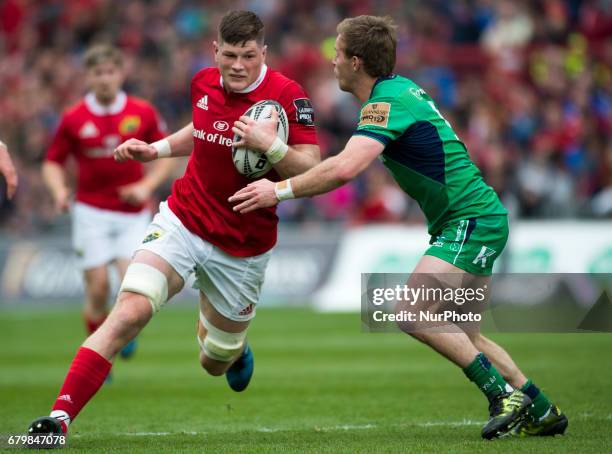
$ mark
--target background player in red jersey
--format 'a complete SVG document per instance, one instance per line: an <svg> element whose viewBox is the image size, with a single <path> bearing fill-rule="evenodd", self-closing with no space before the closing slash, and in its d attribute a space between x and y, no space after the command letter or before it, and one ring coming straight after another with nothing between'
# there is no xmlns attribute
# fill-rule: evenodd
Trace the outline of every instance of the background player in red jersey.
<svg viewBox="0 0 612 454"><path fill-rule="evenodd" d="M197 330L201 366L212 375L226 375L230 387L237 392L246 389L253 372L253 354L246 342L246 331L254 314L271 249L276 241L277 219L274 209L262 210L246 216L235 213L227 199L250 181L235 169L231 154L232 125L253 103L267 99L277 100L286 111L289 121L288 145L277 139L266 154L275 169L265 176L274 179L298 174L317 164L320 160L310 101L299 84L266 66L263 23L253 12L235 11L225 15L220 23L218 39L213 45L217 67L203 69L193 77L191 89L192 123L166 138L150 145L140 140L130 139L114 150L117 161L149 161L157 158L191 155L185 175L174 183L172 194L167 202L162 203L127 271L115 306L101 327L86 340L74 359L49 417L37 419L30 427L30 433L65 432L69 423L98 390L111 368L111 361L121 348L137 335L167 300L181 290L187 278L195 272L195 287L200 290L200 310Z"/></svg>
<svg viewBox="0 0 612 454"><path fill-rule="evenodd" d="M11 159L6 145L0 140L0 175L3 175L6 182L6 191L8 200L12 199L17 187L18 179L16 171Z"/></svg>
<svg viewBox="0 0 612 454"><path fill-rule="evenodd" d="M61 214L72 206L72 196L67 181L64 165L69 156L73 156L77 164L76 200L72 208L72 239L79 266L83 270L86 296L84 316L88 334L94 333L107 316L107 303L110 290L108 264L114 264L121 278L124 274L132 254L142 237L151 218L150 210L145 206L155 188L169 176L174 167L169 161L157 163L145 174L142 164L135 161L125 165L118 164L113 157L113 149L126 139L135 138L150 141L158 140L165 135L165 129L155 109L146 101L126 95L121 89L124 78L122 56L119 50L109 45L96 45L87 51L84 58L88 87L92 90L79 102L64 113L43 165L43 178L52 195L56 211ZM127 357L135 351L133 342L122 351L122 356Z"/></svg>

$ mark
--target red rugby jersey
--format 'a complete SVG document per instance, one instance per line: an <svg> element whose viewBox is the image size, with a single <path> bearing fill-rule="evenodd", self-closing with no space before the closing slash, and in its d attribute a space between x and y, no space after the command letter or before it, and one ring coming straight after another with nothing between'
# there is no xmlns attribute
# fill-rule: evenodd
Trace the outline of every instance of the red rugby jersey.
<svg viewBox="0 0 612 454"><path fill-rule="evenodd" d="M289 122L288 145L317 144L311 104L302 87L278 72L271 70L264 65L258 80L241 93L228 93L223 87L218 68L207 68L194 75L191 86L194 132L194 147L184 176L175 181L169 201L169 207L190 231L234 256L245 257L263 254L276 244L278 219L275 213L275 208L261 209L244 215L234 212L227 198L254 180L241 175L233 165L231 144L233 136L232 125L253 103L269 99L278 101L286 111ZM263 178L278 180L278 176L272 168Z"/></svg>
<svg viewBox="0 0 612 454"><path fill-rule="evenodd" d="M118 188L140 180L143 176L144 170L142 163L135 161L119 163L113 159L113 149L131 137L150 143L166 136L165 126L153 106L141 99L128 96L121 91L110 106L101 105L92 93L87 94L84 98L64 113L51 145L47 152L46 159L63 165L70 153L76 159L78 170L76 200L98 208L123 212L139 212L145 207L127 204L119 198Z"/></svg>

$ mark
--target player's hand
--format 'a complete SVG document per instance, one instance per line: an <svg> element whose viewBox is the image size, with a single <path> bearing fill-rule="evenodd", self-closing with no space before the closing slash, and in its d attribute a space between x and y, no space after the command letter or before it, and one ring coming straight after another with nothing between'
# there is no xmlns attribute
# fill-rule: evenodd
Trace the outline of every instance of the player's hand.
<svg viewBox="0 0 612 454"><path fill-rule="evenodd" d="M118 189L120 199L124 201L129 204L137 206L141 205L148 201L151 196L152 192L149 186L140 181L135 183L134 183L120 187Z"/></svg>
<svg viewBox="0 0 612 454"><path fill-rule="evenodd" d="M277 136L279 116L276 109L272 108L271 118L267 119L261 119L258 121L246 116L241 116L238 121L234 122L233 132L242 138L238 141L233 143L233 147L246 147L255 151L265 153L270 147Z"/></svg>
<svg viewBox="0 0 612 454"><path fill-rule="evenodd" d="M266 179L261 179L250 184L238 191L227 200L232 203L239 203L233 207L233 211L237 211L243 214L262 208L272 207L278 204L278 200L275 191L275 183Z"/></svg>
<svg viewBox="0 0 612 454"><path fill-rule="evenodd" d="M157 159L158 153L156 149L145 142L137 139L131 138L120 145L114 150L113 154L116 161L123 162L130 160L135 160L141 162L148 162Z"/></svg>
<svg viewBox="0 0 612 454"><path fill-rule="evenodd" d="M68 189L64 188L58 192L53 194L54 210L56 214L61 214L65 213L69 210L71 202L71 195Z"/></svg>
<svg viewBox="0 0 612 454"><path fill-rule="evenodd" d="M15 194L18 182L18 177L14 166L5 148L6 147L0 147L0 172L4 177L6 182L7 188L7 197L10 201Z"/></svg>

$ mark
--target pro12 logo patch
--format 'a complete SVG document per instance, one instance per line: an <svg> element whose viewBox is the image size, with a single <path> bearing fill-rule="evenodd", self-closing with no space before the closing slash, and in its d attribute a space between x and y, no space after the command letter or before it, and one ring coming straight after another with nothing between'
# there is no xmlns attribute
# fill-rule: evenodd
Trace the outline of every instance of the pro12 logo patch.
<svg viewBox="0 0 612 454"><path fill-rule="evenodd" d="M308 98L301 98L293 100L296 110L296 119L297 123L306 125L307 126L314 126L314 110L310 101Z"/></svg>

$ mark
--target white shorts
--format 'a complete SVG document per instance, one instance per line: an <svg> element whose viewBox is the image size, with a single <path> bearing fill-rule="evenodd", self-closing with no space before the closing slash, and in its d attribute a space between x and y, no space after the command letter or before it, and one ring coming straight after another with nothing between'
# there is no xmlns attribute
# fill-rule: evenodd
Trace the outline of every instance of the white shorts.
<svg viewBox="0 0 612 454"><path fill-rule="evenodd" d="M101 209L77 201L72 208L72 239L73 247L77 257L77 264L82 269L88 269L104 265L116 259L130 259L141 240L151 219L150 211L146 210L136 213L127 213Z"/></svg>
<svg viewBox="0 0 612 454"><path fill-rule="evenodd" d="M228 254L216 246L189 231L169 208L166 202L162 202L159 209L148 229L144 240L137 250L148 250L163 258L186 281L195 272L195 282L193 287L203 292L216 310L226 318L236 321L247 321L254 317L271 251L253 257L236 257Z"/></svg>

